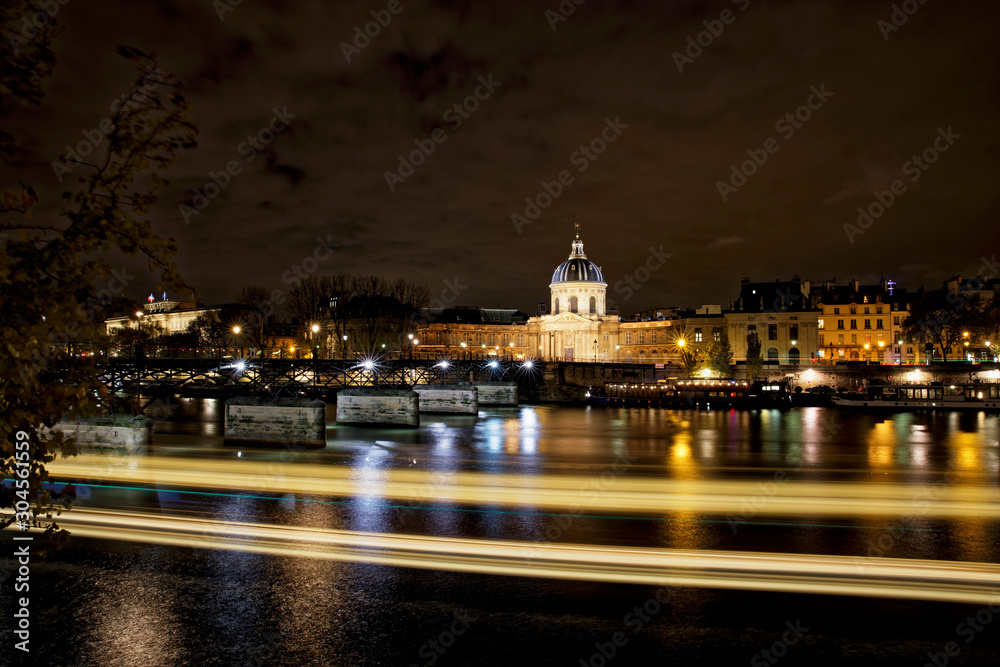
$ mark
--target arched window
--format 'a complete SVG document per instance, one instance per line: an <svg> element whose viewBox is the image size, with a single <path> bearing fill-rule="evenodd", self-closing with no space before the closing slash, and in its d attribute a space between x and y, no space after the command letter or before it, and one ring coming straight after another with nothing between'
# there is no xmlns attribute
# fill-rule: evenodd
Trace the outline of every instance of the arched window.
<svg viewBox="0 0 1000 667"><path fill-rule="evenodd" d="M658 350L653 350L651 351L650 356L650 363L654 363L654 364L658 362Z"/></svg>
<svg viewBox="0 0 1000 667"><path fill-rule="evenodd" d="M569 311L573 313L578 313L578 296L571 296L569 299Z"/></svg>
<svg viewBox="0 0 1000 667"><path fill-rule="evenodd" d="M560 301L558 297L555 299L554 306L554 313L552 314L559 314L560 312Z"/></svg>
<svg viewBox="0 0 1000 667"><path fill-rule="evenodd" d="M767 354L768 362L778 362L779 357L779 353L777 349L772 347L773 348L769 348Z"/></svg>
<svg viewBox="0 0 1000 667"><path fill-rule="evenodd" d="M642 349L639 353L639 363L642 364L646 363L646 352Z"/></svg>
<svg viewBox="0 0 1000 667"><path fill-rule="evenodd" d="M796 348L791 348L788 353L788 358L789 364L795 365L799 364L800 356L800 351Z"/></svg>
<svg viewBox="0 0 1000 667"><path fill-rule="evenodd" d="M589 314L597 314L597 300L595 296L591 296L589 300Z"/></svg>

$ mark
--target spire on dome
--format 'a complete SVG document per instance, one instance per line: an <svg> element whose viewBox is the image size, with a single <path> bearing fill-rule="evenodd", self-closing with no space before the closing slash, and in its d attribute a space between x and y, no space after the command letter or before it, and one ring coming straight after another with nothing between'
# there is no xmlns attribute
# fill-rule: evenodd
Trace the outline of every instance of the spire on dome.
<svg viewBox="0 0 1000 667"><path fill-rule="evenodd" d="M575 232L575 238L572 243L572 250L570 255L570 259L579 257L580 258L586 258L583 247L583 243L580 237L580 225L578 221L574 224Z"/></svg>

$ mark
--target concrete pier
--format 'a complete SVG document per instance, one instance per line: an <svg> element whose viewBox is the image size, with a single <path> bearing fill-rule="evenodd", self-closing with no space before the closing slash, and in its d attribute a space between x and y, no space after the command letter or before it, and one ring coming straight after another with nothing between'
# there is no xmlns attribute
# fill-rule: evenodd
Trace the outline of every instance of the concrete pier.
<svg viewBox="0 0 1000 667"><path fill-rule="evenodd" d="M478 414L478 388L472 384L441 385L437 384L413 385L413 389L419 396L419 412L424 413L457 414Z"/></svg>
<svg viewBox="0 0 1000 667"><path fill-rule="evenodd" d="M274 400L250 398L234 398L226 401L225 426L225 437L227 441L237 443L278 444L320 447L326 447L326 430L325 403L319 400L285 399Z"/></svg>
<svg viewBox="0 0 1000 667"><path fill-rule="evenodd" d="M516 384L512 382L481 382L476 384L478 391L479 404L483 406L501 406L516 407L518 404L518 389Z"/></svg>
<svg viewBox="0 0 1000 667"><path fill-rule="evenodd" d="M154 420L143 416L120 416L116 417L105 417L68 421L61 421L55 424L52 429L74 439L76 446L80 453L103 453L112 452L120 454L145 454L152 439Z"/></svg>
<svg viewBox="0 0 1000 667"><path fill-rule="evenodd" d="M419 427L420 398L417 392L408 390L381 390L373 388L352 388L341 390L337 395L337 405L336 418L338 424L396 426Z"/></svg>

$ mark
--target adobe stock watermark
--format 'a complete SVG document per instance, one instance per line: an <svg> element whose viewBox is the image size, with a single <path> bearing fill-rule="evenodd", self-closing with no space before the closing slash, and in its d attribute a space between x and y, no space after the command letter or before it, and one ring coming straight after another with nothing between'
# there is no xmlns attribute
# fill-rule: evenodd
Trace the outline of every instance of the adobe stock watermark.
<svg viewBox="0 0 1000 667"><path fill-rule="evenodd" d="M398 164L395 171L384 171L384 177L390 192L395 192L397 186L413 175L418 167L422 166L438 147L448 139L448 133L443 127L438 127L426 138L413 140L416 148L406 155L398 155ZM493 79L493 73L486 77L478 76L479 84L471 94L448 108L442 115L442 121L448 124L451 132L457 131L468 118L480 107L480 103L488 100L502 83Z"/></svg>
<svg viewBox="0 0 1000 667"><path fill-rule="evenodd" d="M741 187L766 164L771 155L777 152L781 147L777 139L769 137L763 143L761 148L751 148L746 151L749 158L741 163L738 168L736 164L731 165L731 174L727 181L717 181L716 187L724 203ZM814 85L810 87L811 94L807 97L806 102L777 120L773 128L787 141L812 118L813 112L820 110L834 93L826 90L824 84L820 84L818 88Z"/></svg>
<svg viewBox="0 0 1000 667"><path fill-rule="evenodd" d="M1000 615L1000 595L996 595L991 600L989 604L979 609L974 616L968 616L956 626L955 633L964 639L965 644L969 644L994 621L995 616ZM928 660L923 667L946 667L949 663L951 658L957 656L961 651L957 642L950 641L945 644L942 651L927 653Z"/></svg>
<svg viewBox="0 0 1000 667"><path fill-rule="evenodd" d="M665 260L671 258L674 254L665 252L662 244L657 248L649 245L649 253L644 263L640 265L630 273L626 274L614 284L615 293L621 295L623 302L631 299L635 292L641 289L643 285L651 279L652 274L659 270L666 264ZM609 309L615 307L616 303L612 299L608 304Z"/></svg>
<svg viewBox="0 0 1000 667"><path fill-rule="evenodd" d="M371 40L377 38L381 33L391 22L393 17L400 14L405 9L400 0L389 0L385 9L371 10L370 13L374 20L354 27L354 38L351 43L342 41L339 45L346 62L350 65L352 56L360 55L363 49L371 44Z"/></svg>
<svg viewBox="0 0 1000 667"><path fill-rule="evenodd" d="M559 172L555 180L541 182L542 191L533 197L526 197L524 213L511 213L511 220L518 234L523 233L523 227L531 224L563 193L565 188L573 184L575 176L567 169ZM578 173L583 173L606 150L609 145L617 140L629 125L621 122L619 115L614 118L606 117L604 126L598 135L586 144L582 145L568 157L570 164L576 166Z"/></svg>
<svg viewBox="0 0 1000 667"><path fill-rule="evenodd" d="M577 7L584 4L587 0L562 0L555 10L546 10L544 15L549 24L552 31L556 31L558 24L567 20L575 12Z"/></svg>
<svg viewBox="0 0 1000 667"><path fill-rule="evenodd" d="M200 189L193 189L191 200L178 204L178 209L186 224L190 224L191 218L198 215L231 184L232 178L242 173L243 167L238 160L232 159L227 162L224 168L217 172L209 171L210 180ZM247 164L251 163L275 138L277 134L285 130L297 115L288 113L286 105L280 110L275 107L271 118L268 123L254 134L248 136L237 148L237 153L244 158Z"/></svg>
<svg viewBox="0 0 1000 667"><path fill-rule="evenodd" d="M19 33L9 32L3 36L10 45L12 52L16 53L22 48L41 30L51 22L60 11L60 7L68 4L71 0L36 0L31 4L38 7L39 11L24 14L21 20L21 29Z"/></svg>
<svg viewBox="0 0 1000 667"><path fill-rule="evenodd" d="M637 634L663 610L675 595L676 589L669 580L667 585L659 587L642 605L637 605L623 617L622 623L631 630L633 634ZM587 658L579 658L579 667L603 667L618 654L619 650L628 644L630 638L624 631L618 630L612 634L608 642L594 642L596 651Z"/></svg>
<svg viewBox="0 0 1000 667"><path fill-rule="evenodd" d="M903 179L897 179L892 182L887 190L873 192L876 201L870 203L867 207L857 207L858 217L855 224L846 223L842 226L849 241L853 246L856 237L862 235L895 203L897 198L907 192L907 187ZM941 155L949 150L961 135L954 133L951 126L946 129L939 127L937 136L931 145L924 149L919 155L915 154L901 165L902 174L909 176L909 182L915 182L938 161Z"/></svg>
<svg viewBox="0 0 1000 667"><path fill-rule="evenodd" d="M579 489L579 495L584 497L584 501L568 508L568 514L561 514L549 522L543 531L544 539L535 541L541 543L550 543L556 541L562 537L563 533L569 529L575 519L583 516L583 507L592 505L598 499L600 495L614 484L620 476L626 472L631 464L638 460L638 456L626 454L618 454L608 469L604 471L599 475L595 475ZM531 560L544 554L542 550L537 547L522 547L522 557L527 560Z"/></svg>
<svg viewBox="0 0 1000 667"><path fill-rule="evenodd" d="M786 621L786 629L780 639L774 642L771 646L756 653L750 660L752 667L767 667L775 664L789 652L789 648L799 642L805 634L810 631L810 628L803 626L801 620L797 619L794 624L790 621Z"/></svg>
<svg viewBox="0 0 1000 667"><path fill-rule="evenodd" d="M111 115L100 120L95 128L82 130L83 140L74 145L66 145L64 154L58 159L52 162L51 166L58 182L62 182L64 176L73 172L75 168L87 163L85 159L92 154L94 150L101 146L107 137L114 129L114 117L127 114L131 109L141 106L140 102L130 97L129 93L123 93L109 105ZM160 84L159 73L147 70L139 86L139 92L143 94L152 93Z"/></svg>
<svg viewBox="0 0 1000 667"><path fill-rule="evenodd" d="M475 620L467 614L454 611L454 620L447 629L442 632L436 637L424 643L418 650L418 656L425 660L421 663L411 663L409 667L421 667L421 665L432 666L455 644L458 638L465 634Z"/></svg>
<svg viewBox="0 0 1000 667"><path fill-rule="evenodd" d="M685 66L691 64L705 52L724 31L726 26L735 22L737 15L732 9L726 8L721 11L717 19L705 20L701 23L707 28L693 36L689 35L686 41L687 43L683 53L675 50L672 55L673 60L679 72L683 73ZM750 0L730 0L738 7L741 12L746 10L750 4Z"/></svg>
<svg viewBox="0 0 1000 667"><path fill-rule="evenodd" d="M243 0L213 0L212 5L216 12L220 22L224 22L226 13L235 11L235 8L242 4Z"/></svg>
<svg viewBox="0 0 1000 667"><path fill-rule="evenodd" d="M891 34L898 31L901 27L907 23L910 17L917 13L921 6L925 4L928 0L905 0L901 3L892 5L890 15L888 20L880 19L875 23L883 37L884 41L888 41Z"/></svg>

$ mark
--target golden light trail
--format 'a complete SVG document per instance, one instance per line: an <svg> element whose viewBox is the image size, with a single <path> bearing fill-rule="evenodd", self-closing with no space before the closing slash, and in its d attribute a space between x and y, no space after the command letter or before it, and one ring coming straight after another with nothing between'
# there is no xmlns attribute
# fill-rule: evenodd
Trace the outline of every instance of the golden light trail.
<svg viewBox="0 0 1000 667"><path fill-rule="evenodd" d="M258 490L270 493L293 493L340 497L359 496L479 505L484 504L551 509L585 508L589 511L633 512L646 514L679 511L717 514L738 513L752 501L757 515L848 517L884 516L967 517L1000 518L1000 488L950 485L907 485L874 483L722 480L702 479L662 479L616 475L609 470L589 476L462 473L435 473L416 470L366 469L326 465L320 462L268 464L243 460L216 460L173 458L129 458L127 465L109 465L109 459L95 454L53 461L47 466L54 479L71 479L207 489Z"/></svg>
<svg viewBox="0 0 1000 667"><path fill-rule="evenodd" d="M980 604L997 602L1000 589L1000 564L774 553L712 551L603 546L393 534L235 522L114 510L78 509L61 516L60 523L78 537L119 540L184 547L234 550L272 555L316 558L404 567L474 573L624 583L932 600Z"/></svg>

